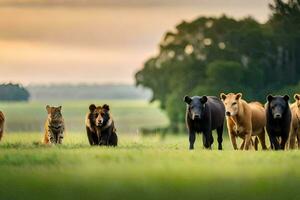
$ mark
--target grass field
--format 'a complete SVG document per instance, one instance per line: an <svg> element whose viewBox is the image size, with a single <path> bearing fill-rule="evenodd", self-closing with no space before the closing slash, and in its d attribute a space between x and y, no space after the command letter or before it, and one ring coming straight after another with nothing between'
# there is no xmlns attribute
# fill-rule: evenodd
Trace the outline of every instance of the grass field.
<svg viewBox="0 0 300 200"><path fill-rule="evenodd" d="M208 199L236 200L279 199L300 200L300 193L298 189L300 185L300 152L296 151L283 152L259 151L241 152L233 151L229 142L225 136L224 151L210 150L203 150L201 139L197 139L195 151L188 151L188 139L187 135L172 136L168 135L164 137L157 135L142 137L138 129L145 127L165 126L168 121L162 112L157 108L157 104L149 105L142 101L109 101L117 123L119 138L119 146L115 148L89 146L84 129L84 116L88 106L92 101L70 101L61 102L67 124L68 132L62 146L44 146L38 143L42 137L42 127L46 114L45 107L46 103L41 102L23 103L1 103L0 108L5 112L7 119L7 131L0 143L0 199L7 200L29 199L33 200L48 199L64 199L68 200L87 199L116 199L120 200L127 199Z"/></svg>
<svg viewBox="0 0 300 200"><path fill-rule="evenodd" d="M224 151L210 150L203 150L201 140L197 140L196 150L192 151L187 150L188 142L187 136L169 136L162 138L158 136L144 137L137 135L120 135L120 144L118 148L98 147L92 147L88 146L85 134L69 134L66 138L63 145L50 147L36 144L35 142L40 140L40 134L29 133L31 134L8 134L0 144L0 199L6 200L13 199L91 199L224 199L284 199L295 200L300 198L299 186L300 182L300 152L296 151L282 152L240 152L232 151L229 141L225 140Z"/></svg>
<svg viewBox="0 0 300 200"><path fill-rule="evenodd" d="M115 121L116 126L118 133L136 133L142 128L164 127L169 123L164 113L159 109L157 103L150 104L144 100L105 100L101 101L97 100L91 100L87 101L61 101L18 103L0 103L0 108L5 114L7 119L6 122L6 132L42 132L47 113L45 108L47 104L56 106L57 105L63 105L63 115L65 119L67 131L70 132L76 132L81 133L85 131L85 116L88 111L88 108L91 103L95 103L97 105L102 105L105 103L109 104L111 108L111 112Z"/></svg>

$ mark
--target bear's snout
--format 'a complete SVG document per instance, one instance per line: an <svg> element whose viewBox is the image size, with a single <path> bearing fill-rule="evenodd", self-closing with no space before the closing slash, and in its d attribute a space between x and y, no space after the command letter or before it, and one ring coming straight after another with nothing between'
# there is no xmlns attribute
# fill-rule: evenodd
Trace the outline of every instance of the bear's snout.
<svg viewBox="0 0 300 200"><path fill-rule="evenodd" d="M194 117L194 119L200 119L200 115L199 114L195 114Z"/></svg>
<svg viewBox="0 0 300 200"><path fill-rule="evenodd" d="M103 124L103 120L101 119L99 120L97 120L97 125L102 125Z"/></svg>
<svg viewBox="0 0 300 200"><path fill-rule="evenodd" d="M279 113L277 113L274 115L274 119L281 119L282 117L283 116Z"/></svg>

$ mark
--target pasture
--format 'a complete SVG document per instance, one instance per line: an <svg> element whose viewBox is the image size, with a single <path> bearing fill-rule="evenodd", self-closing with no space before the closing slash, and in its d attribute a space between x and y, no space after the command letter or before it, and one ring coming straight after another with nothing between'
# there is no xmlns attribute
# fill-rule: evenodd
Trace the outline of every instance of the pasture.
<svg viewBox="0 0 300 200"><path fill-rule="evenodd" d="M33 119L42 124L45 117L44 103L36 102L27 104L23 103L0 104L7 116L9 131L0 143L0 199L10 200L27 199L37 200L42 199L90 199L147 199L221 199L225 200L246 199L299 199L300 161L300 152L296 151L279 152L265 151L253 151L245 152L233 151L225 132L224 135L224 151L217 151L216 140L216 134L214 133L215 142L213 150L203 150L201 138L198 134L194 151L188 151L188 135L168 135L164 137L157 135L142 137L136 129L145 125L159 125L163 126L168 123L164 115L157 108L156 104L150 106L145 102L140 101L116 102L111 101L112 110L118 124L123 130L119 132L119 144L118 148L104 147L89 147L83 126L86 107L90 102L64 102L64 116L71 129L67 134L63 145L57 146L46 146L38 143L42 136L41 131L27 132L19 125L30 123L34 124ZM12 132L13 124L17 120L20 130Z"/></svg>
<svg viewBox="0 0 300 200"><path fill-rule="evenodd" d="M127 136L121 135L119 147L115 148L101 147L89 147L85 134L69 134L62 146L49 147L34 143L40 138L38 134L31 133L26 135L14 134L7 135L5 139L0 145L0 199L80 199L225 199L299 199L300 195L298 190L300 177L300 155L299 151L279 152L239 152L231 150L230 141L225 141L225 150L221 152L216 150L203 150L201 141L197 139L196 150L190 152L187 148L187 136L169 136L162 138L158 136L142 137L135 135Z"/></svg>

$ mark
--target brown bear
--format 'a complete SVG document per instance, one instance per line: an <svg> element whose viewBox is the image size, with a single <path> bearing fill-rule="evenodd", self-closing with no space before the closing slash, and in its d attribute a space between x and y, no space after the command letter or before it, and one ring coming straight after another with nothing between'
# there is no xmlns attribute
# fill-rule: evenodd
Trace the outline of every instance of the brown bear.
<svg viewBox="0 0 300 200"><path fill-rule="evenodd" d="M0 111L0 142L3 136L4 128L5 117L4 114Z"/></svg>
<svg viewBox="0 0 300 200"><path fill-rule="evenodd" d="M105 104L102 106L97 106L93 104L92 103L89 107L89 111L86 116L86 129L89 143L93 146L94 145L116 146L117 146L118 141L118 137L117 136L113 118L111 116L109 111L110 111L109 105Z"/></svg>

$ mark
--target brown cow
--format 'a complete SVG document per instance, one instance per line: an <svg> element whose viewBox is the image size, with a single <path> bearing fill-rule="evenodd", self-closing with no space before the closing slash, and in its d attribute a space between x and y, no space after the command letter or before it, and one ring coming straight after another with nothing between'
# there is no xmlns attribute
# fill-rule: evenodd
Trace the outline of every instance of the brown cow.
<svg viewBox="0 0 300 200"><path fill-rule="evenodd" d="M295 101L292 105L291 103L290 107L292 115L292 119L289 142L289 148L291 149L295 149L296 141L297 139L297 145L299 150L300 148L300 96L299 94L295 94L294 97Z"/></svg>
<svg viewBox="0 0 300 200"><path fill-rule="evenodd" d="M263 105L257 102L253 102L249 103L242 99L242 94L240 93L236 94L230 93L226 95L223 92L220 96L225 106L226 111L227 125L228 130L233 147L236 151L238 149L236 141L236 137L239 137L243 139L243 141L240 147L241 150L246 149L244 150L249 150L251 146L252 142L252 136L256 136L255 139L255 150L258 150L258 138L260 142L263 150L267 149L265 141L265 128L266 120L265 111Z"/></svg>

